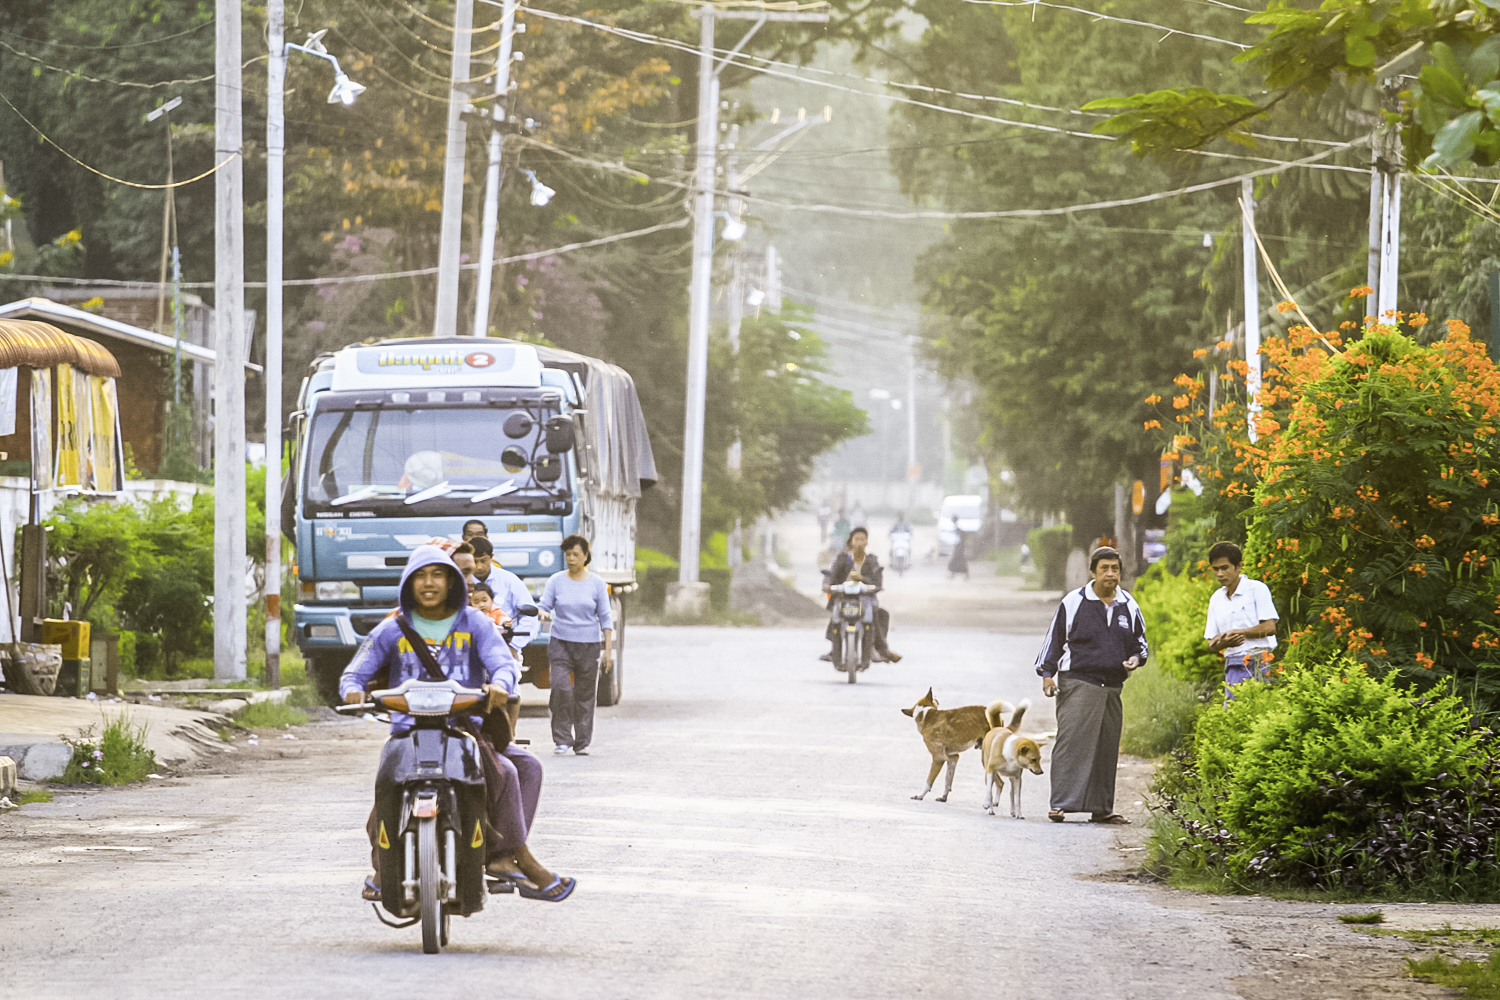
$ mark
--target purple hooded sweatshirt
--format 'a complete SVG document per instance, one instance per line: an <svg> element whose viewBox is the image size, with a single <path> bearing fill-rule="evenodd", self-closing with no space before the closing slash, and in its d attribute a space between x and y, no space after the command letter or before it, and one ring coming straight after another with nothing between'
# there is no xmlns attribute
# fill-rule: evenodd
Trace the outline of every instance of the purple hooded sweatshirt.
<svg viewBox="0 0 1500 1000"><path fill-rule="evenodd" d="M409 620L416 606L409 579L418 569L437 563L451 571L447 611L458 614L445 640L432 651L444 676L472 689L489 683L514 694L519 678L519 667L490 618L468 606L466 583L450 557L438 546L422 545L413 552L402 575L398 611ZM427 677L420 660L402 632L394 615L377 624L340 677L340 696L365 689L382 666L389 666L389 686L393 688L409 679ZM391 712L391 733L400 734L412 729L412 718L404 713Z"/></svg>

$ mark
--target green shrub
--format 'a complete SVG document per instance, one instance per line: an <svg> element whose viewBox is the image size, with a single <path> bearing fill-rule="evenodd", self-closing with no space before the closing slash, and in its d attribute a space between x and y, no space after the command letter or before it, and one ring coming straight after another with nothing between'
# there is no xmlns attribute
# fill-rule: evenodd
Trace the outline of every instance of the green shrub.
<svg viewBox="0 0 1500 1000"><path fill-rule="evenodd" d="M1051 527L1032 529L1027 536L1027 544L1032 554L1033 559L1041 574L1041 587L1045 590L1056 590L1065 588L1067 562L1072 546L1072 528L1069 524Z"/></svg>
<svg viewBox="0 0 1500 1000"><path fill-rule="evenodd" d="M108 718L99 737L95 739L92 727L85 729L78 738L63 737L73 747L73 755L61 780L66 783L90 783L116 785L143 780L158 767L153 751L145 746L146 725L133 726L127 713Z"/></svg>
<svg viewBox="0 0 1500 1000"><path fill-rule="evenodd" d="M137 638L134 632L127 630L121 630L119 634L118 649L121 675L128 677L138 677L136 663L136 646Z"/></svg>
<svg viewBox="0 0 1500 1000"><path fill-rule="evenodd" d="M654 567L662 567L676 570L679 566L678 561L672 557L659 551L638 546L635 553L635 571L640 574Z"/></svg>
<svg viewBox="0 0 1500 1000"><path fill-rule="evenodd" d="M310 721L306 713L282 703L268 700L251 703L234 716L236 724L247 729L278 728L293 725L301 725Z"/></svg>
<svg viewBox="0 0 1500 1000"><path fill-rule="evenodd" d="M1218 586L1214 578L1200 573L1173 574L1158 562L1138 579L1133 595L1141 608L1151 649L1151 659L1157 661L1166 675L1197 685L1223 682L1222 658L1210 650L1204 634L1209 599Z"/></svg>
<svg viewBox="0 0 1500 1000"><path fill-rule="evenodd" d="M1334 888L1428 889L1447 894L1485 895L1500 887L1500 802L1494 781L1500 766L1489 731L1472 729L1466 704L1453 694L1421 697L1390 674L1377 678L1349 657L1319 667L1287 668L1272 682L1236 686L1234 700L1199 714L1191 744L1157 779L1158 802L1170 821L1156 836L1156 848L1177 865L1202 869L1246 885L1266 881Z"/></svg>
<svg viewBox="0 0 1500 1000"><path fill-rule="evenodd" d="M1122 690L1124 725L1120 746L1123 751L1142 757L1158 757L1180 746L1192 731L1195 718L1211 690L1210 686L1183 680L1164 671L1153 653L1152 658L1132 675Z"/></svg>

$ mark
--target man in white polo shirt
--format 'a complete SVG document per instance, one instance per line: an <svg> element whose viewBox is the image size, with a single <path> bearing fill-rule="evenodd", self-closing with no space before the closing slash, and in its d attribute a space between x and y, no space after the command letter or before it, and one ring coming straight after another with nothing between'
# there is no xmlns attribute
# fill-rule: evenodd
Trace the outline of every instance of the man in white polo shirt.
<svg viewBox="0 0 1500 1000"><path fill-rule="evenodd" d="M1209 566L1222 586L1211 596L1208 608L1205 635L1211 651L1224 654L1226 697L1233 698L1230 688L1252 677L1265 678L1270 656L1276 645L1275 634L1279 617L1269 589L1263 582L1241 575L1243 556L1240 547L1232 542L1222 541L1213 545L1209 552Z"/></svg>

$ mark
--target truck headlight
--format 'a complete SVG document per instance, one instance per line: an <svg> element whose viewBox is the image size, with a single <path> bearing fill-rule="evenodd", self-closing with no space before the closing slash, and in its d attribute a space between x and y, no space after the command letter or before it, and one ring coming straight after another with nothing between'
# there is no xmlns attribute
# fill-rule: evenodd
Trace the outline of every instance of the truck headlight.
<svg viewBox="0 0 1500 1000"><path fill-rule="evenodd" d="M347 600L359 600L361 596L361 589L356 583L349 581L318 581L313 584L314 599L322 601Z"/></svg>
<svg viewBox="0 0 1500 1000"><path fill-rule="evenodd" d="M313 624L307 626L307 634L309 638L318 639L333 639L338 638L338 630L335 625L323 624Z"/></svg>
<svg viewBox="0 0 1500 1000"><path fill-rule="evenodd" d="M554 554L551 550L545 549L538 553L538 563L544 568L553 566L555 558Z"/></svg>

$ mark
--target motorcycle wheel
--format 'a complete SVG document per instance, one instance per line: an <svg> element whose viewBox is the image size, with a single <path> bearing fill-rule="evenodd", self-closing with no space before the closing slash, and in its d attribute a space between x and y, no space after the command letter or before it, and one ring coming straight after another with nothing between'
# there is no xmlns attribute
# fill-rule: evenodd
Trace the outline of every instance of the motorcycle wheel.
<svg viewBox="0 0 1500 1000"><path fill-rule="evenodd" d="M427 954L437 954L441 951L440 925L443 921L439 885L441 867L438 850L437 822L435 817L425 817L419 820L418 841L419 894L423 952Z"/></svg>
<svg viewBox="0 0 1500 1000"><path fill-rule="evenodd" d="M859 629L852 632L846 629L844 633L844 644L842 660L847 677L847 683L856 684L859 661Z"/></svg>

